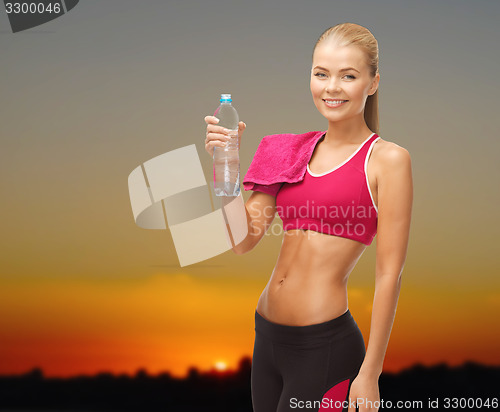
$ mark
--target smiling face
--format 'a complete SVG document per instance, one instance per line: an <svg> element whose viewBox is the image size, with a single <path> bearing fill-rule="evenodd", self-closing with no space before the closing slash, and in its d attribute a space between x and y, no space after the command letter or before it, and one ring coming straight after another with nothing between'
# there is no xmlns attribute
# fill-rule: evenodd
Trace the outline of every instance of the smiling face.
<svg viewBox="0 0 500 412"><path fill-rule="evenodd" d="M314 102L320 113L331 122L348 119L357 116L362 118L367 97L375 92L378 86L379 73L373 79L370 75L365 55L359 47L353 45L340 47L329 40L323 40L316 48L314 52L310 84L311 91Z"/></svg>

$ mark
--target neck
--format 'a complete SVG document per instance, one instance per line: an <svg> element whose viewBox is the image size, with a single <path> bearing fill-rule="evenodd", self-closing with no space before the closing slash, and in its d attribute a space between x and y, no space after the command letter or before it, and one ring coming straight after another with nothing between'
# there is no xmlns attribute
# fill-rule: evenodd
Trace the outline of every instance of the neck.
<svg viewBox="0 0 500 412"><path fill-rule="evenodd" d="M362 115L339 121L330 121L328 129L324 141L327 145L329 144L338 145L354 143L359 143L366 139L373 132L368 127L364 119L363 113L360 114Z"/></svg>

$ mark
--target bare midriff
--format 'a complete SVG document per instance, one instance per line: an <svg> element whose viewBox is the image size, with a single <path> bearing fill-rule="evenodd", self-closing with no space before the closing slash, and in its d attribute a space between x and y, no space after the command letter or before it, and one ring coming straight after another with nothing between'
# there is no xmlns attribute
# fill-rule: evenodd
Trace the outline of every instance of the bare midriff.
<svg viewBox="0 0 500 412"><path fill-rule="evenodd" d="M348 278L367 245L351 239L316 232L311 230L295 229L285 231L281 250L277 262L270 279L259 299L256 310L263 317L272 322L285 325L300 326L322 323L340 316L348 310L347 286Z"/></svg>

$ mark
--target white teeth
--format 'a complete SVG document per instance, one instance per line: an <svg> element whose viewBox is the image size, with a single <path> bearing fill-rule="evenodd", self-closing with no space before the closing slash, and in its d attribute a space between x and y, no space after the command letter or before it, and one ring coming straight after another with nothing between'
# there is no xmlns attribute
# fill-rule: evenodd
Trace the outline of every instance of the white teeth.
<svg viewBox="0 0 500 412"><path fill-rule="evenodd" d="M346 101L347 100L326 100L324 101L330 104L340 104Z"/></svg>

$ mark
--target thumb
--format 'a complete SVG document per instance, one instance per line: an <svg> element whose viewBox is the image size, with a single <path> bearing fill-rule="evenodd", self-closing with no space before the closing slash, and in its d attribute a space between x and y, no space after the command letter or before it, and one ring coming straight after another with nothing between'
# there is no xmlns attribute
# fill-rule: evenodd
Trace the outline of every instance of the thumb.
<svg viewBox="0 0 500 412"><path fill-rule="evenodd" d="M246 124L242 121L241 120L238 124L240 130L242 131L246 129Z"/></svg>

